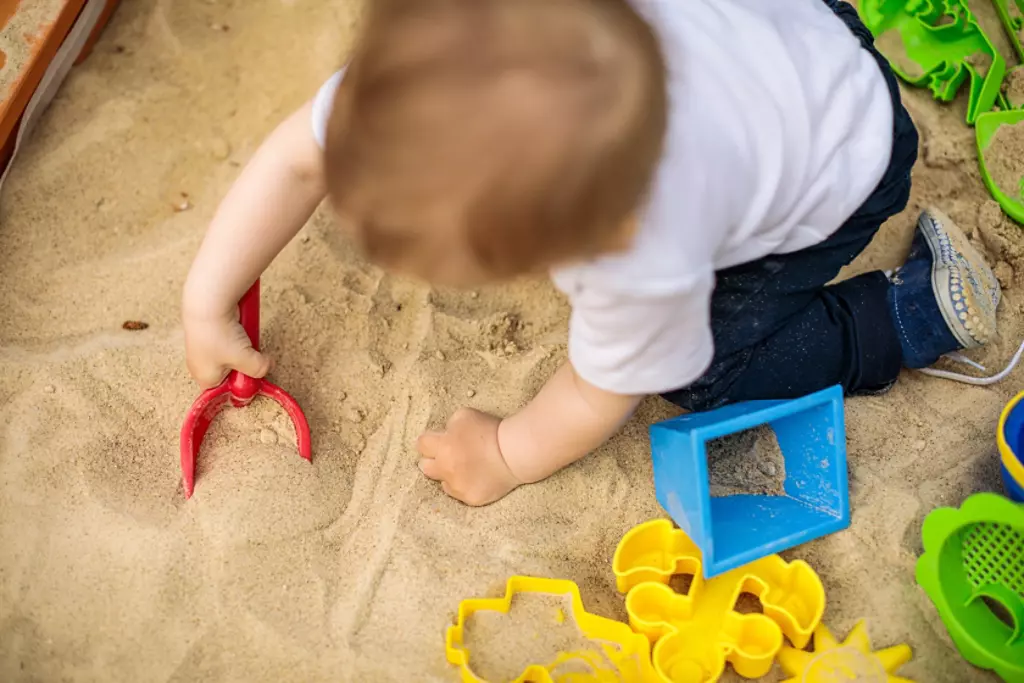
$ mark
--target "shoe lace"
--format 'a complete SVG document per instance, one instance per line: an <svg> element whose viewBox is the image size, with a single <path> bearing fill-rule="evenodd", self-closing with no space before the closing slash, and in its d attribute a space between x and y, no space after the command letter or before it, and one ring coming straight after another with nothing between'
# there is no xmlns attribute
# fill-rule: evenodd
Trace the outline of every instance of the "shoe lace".
<svg viewBox="0 0 1024 683"><path fill-rule="evenodd" d="M1007 366L1001 371L991 376L981 377L933 368L927 368L917 369L920 373L935 377L973 385L985 386L995 384L1006 378L1016 367L1024 354L1024 342L1022 342ZM953 353L942 356L951 361L968 365L984 372L988 368L958 353Z"/></svg>

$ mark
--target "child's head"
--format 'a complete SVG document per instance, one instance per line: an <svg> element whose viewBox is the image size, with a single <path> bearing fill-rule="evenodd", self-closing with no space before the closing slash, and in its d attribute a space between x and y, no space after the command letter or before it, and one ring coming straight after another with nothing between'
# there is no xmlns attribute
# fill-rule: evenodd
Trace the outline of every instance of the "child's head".
<svg viewBox="0 0 1024 683"><path fill-rule="evenodd" d="M333 204L354 229L371 258L385 266L441 283L464 284L516 275L622 248L626 244L629 220L649 188L661 151L666 118L665 69L654 33L625 0L374 0L365 33L349 66L329 123L326 152L327 183Z"/></svg>

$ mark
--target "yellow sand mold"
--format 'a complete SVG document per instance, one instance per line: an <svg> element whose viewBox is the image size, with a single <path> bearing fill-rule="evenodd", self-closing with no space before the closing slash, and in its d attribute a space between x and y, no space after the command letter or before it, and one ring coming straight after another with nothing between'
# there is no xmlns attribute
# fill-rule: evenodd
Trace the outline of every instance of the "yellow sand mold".
<svg viewBox="0 0 1024 683"><path fill-rule="evenodd" d="M910 661L912 653L908 645L903 644L873 652L865 623L862 619L852 629L845 640L840 643L824 625L819 625L814 634L814 647L810 652L790 647L785 647L778 657L785 674L792 676L782 683L913 683L908 679L894 675L900 667Z"/></svg>
<svg viewBox="0 0 1024 683"><path fill-rule="evenodd" d="M456 624L448 628L446 635L446 655L449 662L460 667L462 683L484 683L472 670L472 655L464 643L465 622L476 612L491 611L507 614L511 608L514 595L525 593L533 593L568 596L573 616L581 634L594 643L596 650L583 652L561 652L553 662L529 666L513 683L653 683L657 680L651 668L649 644L646 638L633 632L626 624L587 613L584 608L577 584L570 581L516 576L508 580L505 594L502 598L466 600L460 603Z"/></svg>
<svg viewBox="0 0 1024 683"><path fill-rule="evenodd" d="M623 537L612 560L619 591L627 593L626 606L633 629L653 642L652 662L656 673L664 683L712 683L719 680L728 661L745 678L759 678L767 674L783 645L783 635L800 649L808 643L823 614L826 600L822 583L811 567L802 561L787 562L775 554L707 580L703 579L701 552L688 536L664 518L637 526ZM761 599L763 614L741 614L734 609L742 593L750 593ZM687 593L681 595L668 585L672 575L690 574L694 578Z"/></svg>

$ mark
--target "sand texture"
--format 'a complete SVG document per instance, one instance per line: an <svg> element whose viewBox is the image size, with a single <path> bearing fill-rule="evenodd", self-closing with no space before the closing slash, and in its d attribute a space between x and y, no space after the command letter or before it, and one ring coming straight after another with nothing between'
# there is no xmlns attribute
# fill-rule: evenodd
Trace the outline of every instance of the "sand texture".
<svg viewBox="0 0 1024 683"><path fill-rule="evenodd" d="M709 481L711 496L723 496L743 494L784 495L785 466L781 451L774 431L766 425L712 441L707 444Z"/></svg>
<svg viewBox="0 0 1024 683"><path fill-rule="evenodd" d="M493 683L504 683L514 680L530 666L538 664L548 666L555 663L560 653L588 653L608 671L613 666L601 650L600 644L587 639L581 632L574 620L569 596L524 593L514 596L508 613L485 611L475 613L465 622L464 645L469 654L469 667L480 678Z"/></svg>
<svg viewBox="0 0 1024 683"><path fill-rule="evenodd" d="M925 73L924 68L907 54L903 38L899 30L893 28L879 35L876 41L877 49L908 78L914 80L922 77Z"/></svg>
<svg viewBox="0 0 1024 683"><path fill-rule="evenodd" d="M1002 85L1002 89L1008 101L1010 108L1015 109L1021 108L1024 104L1024 67L1011 69L1007 72Z"/></svg>
<svg viewBox="0 0 1024 683"><path fill-rule="evenodd" d="M995 3L990 0L968 0L968 6L975 20L998 54L1002 56L1008 68L1019 63L1019 57L1010 37L995 8ZM1009 0L1009 4L1013 4L1013 0Z"/></svg>
<svg viewBox="0 0 1024 683"><path fill-rule="evenodd" d="M462 598L501 595L510 574L574 579L591 613L624 620L623 598L616 591L610 563L617 542L632 526L662 514L654 496L646 424L676 413L659 400L648 400L620 435L585 461L485 509L470 509L449 499L417 471L414 439L463 404L507 415L530 397L563 358L567 307L547 282L525 281L472 293L432 290L364 265L322 209L264 276L263 340L277 364L271 377L303 404L313 430L314 464L297 457L288 420L269 402L226 412L207 438L194 499L183 499L178 462L178 429L196 391L184 368L178 299L186 270L219 199L273 124L310 96L342 59L359 14L349 3L270 0L138 0L123 3L93 55L70 78L17 162L0 198L0 681L7 683L281 683L397 683L457 681L444 656L444 634ZM1022 386L1020 370L999 387L969 387L908 372L887 396L847 401L852 527L786 553L809 561L821 574L829 596L825 622L839 635L866 616L876 646L910 643L917 657L902 674L921 683L995 682L960 659L914 576L923 516L936 506L957 504L973 491L1000 489L994 434L1000 408ZM848 273L898 266L907 252L918 210L932 203L946 210L1000 266L1007 288L1000 312L1001 340L971 356L995 369L1007 361L1024 333L1019 273L1024 269L1024 241L981 185L963 101L940 107L925 91L907 90L908 105L922 130L922 156L909 209L889 223ZM148 323L146 330L124 330L126 320Z"/></svg>
<svg viewBox="0 0 1024 683"><path fill-rule="evenodd" d="M1024 122L1008 125L1003 125L997 128L984 152L985 163L992 179L999 188L1010 197L1020 201L1022 197L1022 181L1024 181Z"/></svg>

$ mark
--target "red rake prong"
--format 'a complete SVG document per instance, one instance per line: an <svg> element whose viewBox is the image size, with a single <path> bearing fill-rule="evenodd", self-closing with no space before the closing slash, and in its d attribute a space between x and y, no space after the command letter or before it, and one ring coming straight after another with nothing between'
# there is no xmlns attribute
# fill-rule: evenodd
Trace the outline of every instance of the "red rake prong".
<svg viewBox="0 0 1024 683"><path fill-rule="evenodd" d="M186 498L190 498L194 490L195 470L196 462L204 436L213 420L219 412L227 403L230 395L227 383L223 383L217 387L204 391L194 402L187 415L181 430L180 441L180 455L182 478Z"/></svg>
<svg viewBox="0 0 1024 683"><path fill-rule="evenodd" d="M279 387L267 381L263 381L260 390L260 394L272 399L282 406L293 422L296 434L297 449L301 457L311 462L311 434L307 419L297 402L292 396Z"/></svg>

